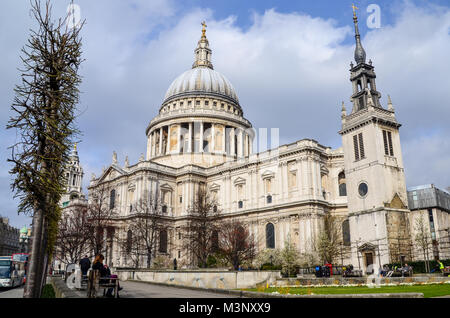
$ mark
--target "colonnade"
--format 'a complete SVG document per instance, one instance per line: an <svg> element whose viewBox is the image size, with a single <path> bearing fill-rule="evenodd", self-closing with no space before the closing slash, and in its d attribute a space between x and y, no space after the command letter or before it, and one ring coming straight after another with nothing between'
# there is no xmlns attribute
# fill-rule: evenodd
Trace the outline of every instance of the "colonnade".
<svg viewBox="0 0 450 318"><path fill-rule="evenodd" d="M202 121L194 121L196 122L176 123L169 125L161 126L151 131L148 136L147 156L147 160L156 157L173 154L198 153L206 153L221 154L229 156L241 157L250 156L253 152L253 131L217 123Z"/></svg>

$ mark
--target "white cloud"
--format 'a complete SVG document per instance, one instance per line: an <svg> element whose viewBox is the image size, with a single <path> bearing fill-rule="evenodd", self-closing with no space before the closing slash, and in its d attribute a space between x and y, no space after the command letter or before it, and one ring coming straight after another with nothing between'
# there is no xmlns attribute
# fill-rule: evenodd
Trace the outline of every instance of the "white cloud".
<svg viewBox="0 0 450 318"><path fill-rule="evenodd" d="M102 166L110 164L112 151L117 150L121 163L127 154L134 163L146 148L145 128L158 111L167 88L178 75L191 67L195 48L200 35L200 22L206 20L215 69L230 79L237 91L246 117L257 127L280 127L281 140L289 142L304 138L313 138L328 146L338 147L342 144L337 132L340 128L340 105L343 100L350 109L351 85L349 81L349 65L353 57L353 45L346 44L353 35L352 20L346 25L338 25L336 21L313 17L303 14L284 14L271 10L252 16L253 22L246 31L237 26L234 16L219 21L212 10L202 8L180 13L172 1L86 1L79 1L83 16L88 20L83 33L85 62L82 71L84 78L81 111L79 122L83 135L79 150L81 161L86 168L85 185L93 172L100 174ZM401 133L408 186L433 182L442 187L450 185L450 149L445 142L450 135L448 120L450 116L450 63L447 56L450 51L450 9L431 7L424 9L405 3L394 25L371 31L363 37L363 44L378 73L377 88L383 95L382 104L386 104L387 93L392 96L398 119L403 125ZM28 25L27 2L20 9L12 0L5 3L11 13L0 13L0 29L16 21L18 27L0 35L0 45L8 59L0 60L1 77L0 90L3 107L0 117L2 127L10 114L6 110L12 99L12 86L17 82L18 50L26 42ZM2 166L6 145L11 144L14 136L1 130ZM61 3L58 7L59 12L66 12Z"/></svg>

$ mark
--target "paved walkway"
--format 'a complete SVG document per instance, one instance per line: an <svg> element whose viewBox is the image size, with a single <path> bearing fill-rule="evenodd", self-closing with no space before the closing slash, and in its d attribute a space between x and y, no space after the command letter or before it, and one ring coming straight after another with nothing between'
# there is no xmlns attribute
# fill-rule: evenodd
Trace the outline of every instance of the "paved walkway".
<svg viewBox="0 0 450 318"><path fill-rule="evenodd" d="M120 284L123 289L120 293L120 298L234 298L234 296L218 293L212 293L204 291L173 287L170 287L139 282L121 281Z"/></svg>
<svg viewBox="0 0 450 318"><path fill-rule="evenodd" d="M0 288L0 298L23 298L24 289L23 285L22 287L10 288Z"/></svg>

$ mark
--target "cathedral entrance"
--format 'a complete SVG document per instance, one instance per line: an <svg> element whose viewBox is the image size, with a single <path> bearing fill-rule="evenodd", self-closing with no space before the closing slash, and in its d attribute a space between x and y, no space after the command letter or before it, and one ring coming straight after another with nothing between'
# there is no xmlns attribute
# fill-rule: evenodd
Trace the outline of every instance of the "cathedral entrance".
<svg viewBox="0 0 450 318"><path fill-rule="evenodd" d="M375 254L376 246L370 243L365 243L358 248L359 254L360 252L363 260L363 265L365 268L365 273L368 275L373 274L375 271L375 266L374 262L375 258Z"/></svg>
<svg viewBox="0 0 450 318"><path fill-rule="evenodd" d="M363 255L365 255L365 262L366 270L367 274L372 274L374 272L373 263L373 253L371 252L367 252Z"/></svg>

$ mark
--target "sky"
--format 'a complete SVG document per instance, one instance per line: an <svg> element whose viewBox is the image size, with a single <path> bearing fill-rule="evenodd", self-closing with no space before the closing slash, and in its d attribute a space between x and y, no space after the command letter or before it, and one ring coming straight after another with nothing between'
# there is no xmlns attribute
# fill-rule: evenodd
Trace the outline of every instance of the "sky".
<svg viewBox="0 0 450 318"><path fill-rule="evenodd" d="M377 73L377 88L382 94L381 104L386 107L388 93L392 99L398 120L402 125L400 131L407 187L432 183L441 188L450 187L450 58L450 6L447 0L336 1L332 0L303 1L235 0L220 1L183 0L75 0L86 23L82 31L84 62L80 71L83 78L77 124L82 133L79 139L78 153L85 173L83 185L85 193L92 174L100 175L103 167L110 165L113 151L117 152L120 164L129 156L131 165L146 151L145 130L151 119L156 116L167 89L176 77L191 67L194 59L194 51L201 34L201 21L206 20L208 27L207 34L213 54L214 69L228 78L236 89L245 117L257 128L280 128L280 143L285 144L311 137L326 146L337 148L341 147L340 120L342 100L350 110L351 89L349 66L354 54L354 33L351 4L357 5L363 46ZM28 0L3 0L0 15L0 128L0 214L10 218L12 226L21 227L32 223L29 217L17 214L17 203L10 189L12 178L7 160L11 154L9 148L17 138L15 131L5 128L11 113L14 86L20 83L20 52L35 25L30 15L30 5ZM53 17L64 17L70 0L53 1ZM373 3L380 7L380 26L374 28L367 21L375 11L366 11Z"/></svg>

